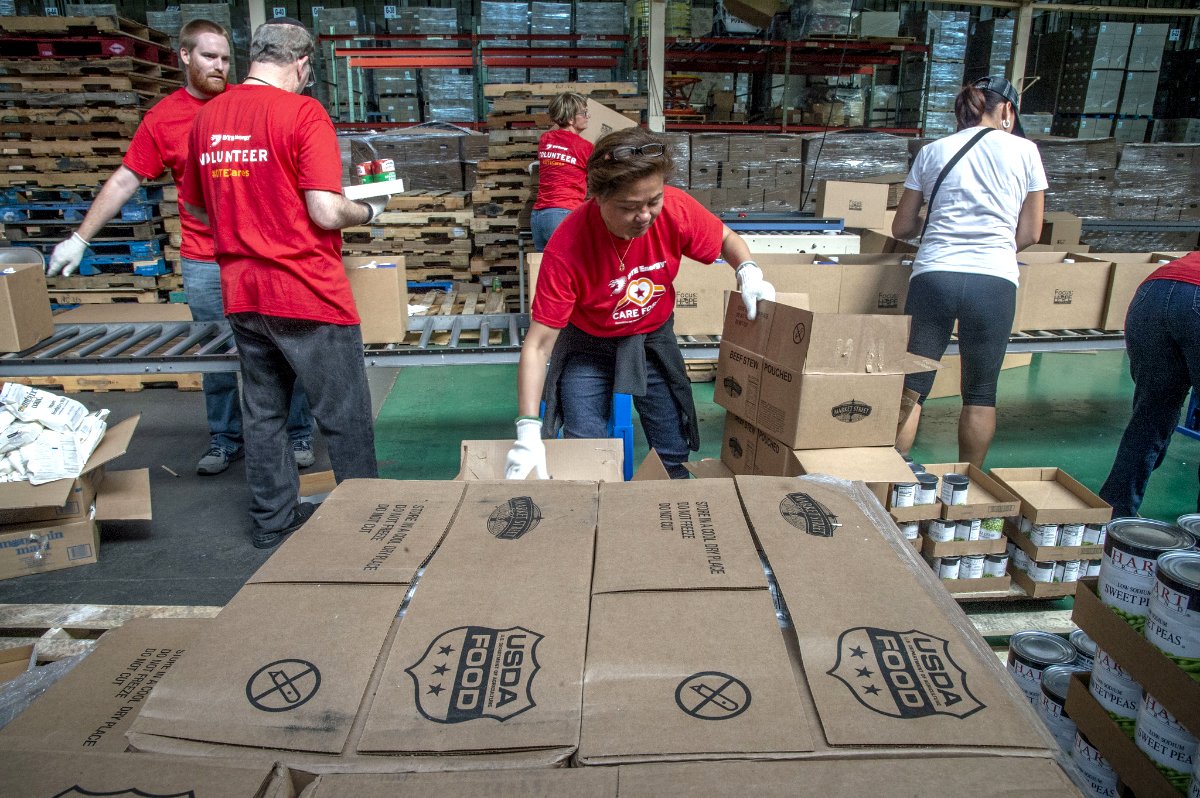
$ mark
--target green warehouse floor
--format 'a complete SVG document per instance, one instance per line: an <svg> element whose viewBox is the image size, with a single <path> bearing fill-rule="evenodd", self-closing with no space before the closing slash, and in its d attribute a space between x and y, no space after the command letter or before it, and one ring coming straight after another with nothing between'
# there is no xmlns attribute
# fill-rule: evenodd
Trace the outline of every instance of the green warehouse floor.
<svg viewBox="0 0 1200 798"><path fill-rule="evenodd" d="M202 393L155 389L129 394L74 394L90 408L110 407L114 422L138 412L143 416L128 453L113 464L114 468L150 468L154 521L105 524L102 534L99 563L0 581L0 603L224 605L271 552L253 549L249 542L244 460L217 477L197 477L193 468L207 441ZM1059 466L1095 491L1104 480L1128 415L1132 388L1124 352L1035 355L1031 366L1004 371L1000 380L999 429L987 466ZM406 367L394 375L381 369L370 370L377 414L376 437L381 477L398 479L452 479L457 472L460 440L512 437L515 412L515 366ZM1145 516L1169 519L1195 510L1200 441L1176 434L1164 464L1152 479L1142 512ZM947 462L956 459L956 425L959 403L957 397L929 401L913 456L923 462ZM703 441L700 456L718 457L725 411L712 402L713 383L694 384ZM634 457L639 463L648 450L638 431ZM316 471L329 465L320 441Z"/></svg>

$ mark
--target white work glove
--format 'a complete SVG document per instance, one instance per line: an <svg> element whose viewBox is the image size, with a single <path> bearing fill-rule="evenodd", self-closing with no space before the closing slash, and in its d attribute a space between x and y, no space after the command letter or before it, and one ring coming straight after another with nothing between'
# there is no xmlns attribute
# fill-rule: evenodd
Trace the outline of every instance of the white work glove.
<svg viewBox="0 0 1200 798"><path fill-rule="evenodd" d="M358 202L368 207L370 214L364 224L369 224L379 216L386 208L390 197L389 195L359 199Z"/></svg>
<svg viewBox="0 0 1200 798"><path fill-rule="evenodd" d="M521 418L516 422L517 432L517 440L507 454L505 479L525 479L531 471L534 471L539 479L548 479L545 445L541 437L542 423L539 419Z"/></svg>
<svg viewBox="0 0 1200 798"><path fill-rule="evenodd" d="M755 262L748 260L738 266L736 272L738 287L747 311L747 318L752 321L756 318L758 300L774 301L776 295L774 287L763 278L763 272Z"/></svg>
<svg viewBox="0 0 1200 798"><path fill-rule="evenodd" d="M49 276L64 275L70 275L76 272L88 247L89 243L76 233L72 233L71 237L58 244L53 250L46 272Z"/></svg>

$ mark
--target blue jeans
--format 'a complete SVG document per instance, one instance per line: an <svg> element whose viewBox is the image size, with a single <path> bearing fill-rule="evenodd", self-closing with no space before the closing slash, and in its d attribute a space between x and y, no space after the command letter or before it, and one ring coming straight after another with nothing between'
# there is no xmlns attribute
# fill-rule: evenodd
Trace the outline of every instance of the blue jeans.
<svg viewBox="0 0 1200 798"><path fill-rule="evenodd" d="M614 363L609 359L583 353L574 353L566 363L559 381L559 396L564 418L563 438L607 438L613 400ZM647 357L647 396L633 398L649 446L656 450L671 478L688 478L689 474L682 464L688 460L689 449L680 412L655 359Z"/></svg>
<svg viewBox="0 0 1200 798"><path fill-rule="evenodd" d="M554 231L570 212L567 208L545 208L531 211L531 224L534 248L536 252L543 252Z"/></svg>
<svg viewBox="0 0 1200 798"><path fill-rule="evenodd" d="M203 376L203 387L212 446L217 446L231 454L241 450L243 441L242 417L238 393L237 373L231 372L206 372ZM217 321L225 318L218 263L183 258L181 262L184 287L192 317L196 321ZM313 423L306 397L302 391L296 391L292 397L287 423L289 440L310 440L313 436Z"/></svg>
<svg viewBox="0 0 1200 798"><path fill-rule="evenodd" d="M1131 517L1138 513L1151 473L1162 463L1190 388L1200 389L1200 286L1173 280L1153 280L1140 286L1130 305L1126 322L1126 345L1130 362L1130 373L1135 385L1131 418L1122 437L1112 468L1098 495L1114 508L1113 517ZM1199 495L1196 509L1200 511Z"/></svg>
<svg viewBox="0 0 1200 798"><path fill-rule="evenodd" d="M257 530L272 531L286 528L298 503L299 477L285 428L288 408L296 386L304 389L325 440L336 480L377 477L371 404L363 359L363 348L360 327L267 316L256 313L235 313L228 317L238 347L243 387L242 395L246 451L246 476L251 492L250 514Z"/></svg>

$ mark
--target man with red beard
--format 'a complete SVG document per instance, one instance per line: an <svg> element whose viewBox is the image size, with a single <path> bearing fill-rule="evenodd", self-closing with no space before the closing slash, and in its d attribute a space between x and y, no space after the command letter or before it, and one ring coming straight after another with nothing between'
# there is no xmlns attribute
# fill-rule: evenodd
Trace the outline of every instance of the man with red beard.
<svg viewBox="0 0 1200 798"><path fill-rule="evenodd" d="M181 28L179 58L185 70L185 85L160 101L143 117L121 164L104 185L75 234L55 247L47 269L48 275L71 274L77 271L90 241L134 195L143 180L158 178L168 167L181 193L191 129L196 115L207 102L225 91L230 61L230 49L226 29L213 22L197 18ZM212 321L224 318L219 268L216 262L212 232L207 225L180 206L182 233L181 256L184 287L194 321ZM210 446L197 465L199 475L218 475L243 454L243 434L237 375L231 372L211 372L204 374L203 383L210 435ZM313 424L305 394L297 390L292 398L287 427L293 457L300 468L314 465L312 446Z"/></svg>

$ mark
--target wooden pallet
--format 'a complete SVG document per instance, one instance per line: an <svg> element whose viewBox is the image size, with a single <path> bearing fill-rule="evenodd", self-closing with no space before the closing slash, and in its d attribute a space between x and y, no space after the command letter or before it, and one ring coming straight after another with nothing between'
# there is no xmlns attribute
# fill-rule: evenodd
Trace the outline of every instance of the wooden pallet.
<svg viewBox="0 0 1200 798"><path fill-rule="evenodd" d="M46 34L83 36L108 33L118 33L171 48L171 37L165 33L130 19L114 16L65 17L19 17L0 17L0 32L16 35L41 35Z"/></svg>
<svg viewBox="0 0 1200 798"><path fill-rule="evenodd" d="M0 102L12 105L21 105L32 108L58 108L100 106L139 106L143 98L135 91L63 91L61 92L6 92L0 95ZM0 113L8 113L6 109Z"/></svg>
<svg viewBox="0 0 1200 798"><path fill-rule="evenodd" d="M114 58L100 57L87 59L0 59L0 70L4 70L6 74L87 75L110 75L135 74L171 80L178 82L182 82L182 70L177 67L136 58Z"/></svg>
<svg viewBox="0 0 1200 798"><path fill-rule="evenodd" d="M108 157L93 156L73 157L65 156L58 158L48 157L4 156L3 163L7 169L7 174L16 174L39 173L45 175L55 172L109 173L122 165L122 157L118 155ZM93 180L103 179L93 175ZM53 185L51 181L42 185Z"/></svg>
<svg viewBox="0 0 1200 798"><path fill-rule="evenodd" d="M43 140L74 140L111 139L118 137L127 139L133 136L138 126L136 122L112 122L83 124L75 123L48 124L44 123L20 123L2 122L4 138L0 140L0 146L16 139Z"/></svg>
<svg viewBox="0 0 1200 798"><path fill-rule="evenodd" d="M161 302L157 288L152 290L128 288L101 288L99 289L80 289L64 291L48 291L50 302L65 305L116 303L114 304L152 304Z"/></svg>
<svg viewBox="0 0 1200 798"><path fill-rule="evenodd" d="M168 80L161 78L135 74L122 75L82 75L65 77L49 76L23 76L4 75L0 76L0 87L6 87L7 93L25 92L29 93L74 92L135 92L148 99L178 88L182 84L177 80Z"/></svg>
<svg viewBox="0 0 1200 798"><path fill-rule="evenodd" d="M34 171L18 171L6 172L0 171L0 188L11 187L33 186L51 188L60 187L79 188L93 188L104 182L105 177L94 172L79 171L75 172L57 172L41 173Z"/></svg>
<svg viewBox="0 0 1200 798"><path fill-rule="evenodd" d="M0 140L0 156L40 157L50 156L57 157L123 157L131 142L127 139L96 139L83 141L61 140L47 141L43 140L25 141Z"/></svg>
<svg viewBox="0 0 1200 798"><path fill-rule="evenodd" d="M99 107L85 108L11 108L0 108L0 119L7 123L11 121L22 121L35 124L68 125L103 123L130 123L136 126L142 119L142 112L136 109Z"/></svg>
<svg viewBox="0 0 1200 798"><path fill-rule="evenodd" d="M47 289L54 291L98 290L120 288L131 288L141 290L160 288L159 278L153 276L129 274L103 274L86 276L80 275L58 276L46 276Z"/></svg>
<svg viewBox="0 0 1200 798"><path fill-rule="evenodd" d="M413 211L440 210L453 211L467 208L470 204L470 193L465 191L411 191L391 196L387 206L387 212L398 211L404 212Z"/></svg>
<svg viewBox="0 0 1200 798"><path fill-rule="evenodd" d="M202 373L159 373L157 374L122 374L87 376L33 376L5 377L6 381L37 387L56 387L67 393L90 392L139 392L150 386L167 385L174 385L177 390L186 391L202 391Z"/></svg>

